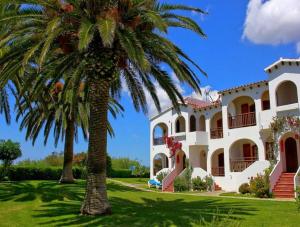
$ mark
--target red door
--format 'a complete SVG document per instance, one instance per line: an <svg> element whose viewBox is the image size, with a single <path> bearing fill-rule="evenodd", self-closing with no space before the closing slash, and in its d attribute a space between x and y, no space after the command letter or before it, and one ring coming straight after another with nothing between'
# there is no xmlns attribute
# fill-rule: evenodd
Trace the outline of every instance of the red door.
<svg viewBox="0 0 300 227"><path fill-rule="evenodd" d="M218 129L223 127L222 123L222 119L218 119L220 120L217 120L217 127Z"/></svg>
<svg viewBox="0 0 300 227"><path fill-rule="evenodd" d="M242 104L241 107L241 113L244 114L249 113L249 105L247 104Z"/></svg>
<svg viewBox="0 0 300 227"><path fill-rule="evenodd" d="M243 155L245 160L247 160L251 159L251 145L249 144L243 144Z"/></svg>
<svg viewBox="0 0 300 227"><path fill-rule="evenodd" d="M285 146L286 164L286 168L287 172L295 173L297 171L298 167L297 147L297 144L295 139L291 137L285 141Z"/></svg>

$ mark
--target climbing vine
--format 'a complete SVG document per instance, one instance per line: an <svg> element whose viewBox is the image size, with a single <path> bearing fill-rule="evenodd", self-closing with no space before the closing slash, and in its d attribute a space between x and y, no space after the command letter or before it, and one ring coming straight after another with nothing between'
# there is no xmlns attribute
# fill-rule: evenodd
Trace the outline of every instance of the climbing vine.
<svg viewBox="0 0 300 227"><path fill-rule="evenodd" d="M300 133L300 119L297 117L293 117L287 116L289 117L274 117L273 120L270 125L270 129L272 130L273 142L273 154L271 160L270 160L272 164L276 164L278 160L279 150L279 145L278 141L282 135L288 132L292 132L297 136L295 137L299 137Z"/></svg>

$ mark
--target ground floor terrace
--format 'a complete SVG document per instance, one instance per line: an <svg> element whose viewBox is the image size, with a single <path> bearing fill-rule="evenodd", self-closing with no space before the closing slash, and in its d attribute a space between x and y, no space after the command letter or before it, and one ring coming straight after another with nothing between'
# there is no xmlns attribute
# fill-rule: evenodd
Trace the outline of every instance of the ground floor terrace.
<svg viewBox="0 0 300 227"><path fill-rule="evenodd" d="M189 160L189 162L193 168L193 177L199 176L203 178L207 175L213 176L217 184L227 191L237 191L240 185L247 182L258 174L263 174L265 169L270 166L269 160L274 159L274 146L270 136L270 132L264 132L259 136L264 140L244 139L240 139L233 142L229 145L222 148L212 149L208 146L201 146L193 145L188 147L187 151L182 150L173 158L169 158L169 153L166 147L166 152L157 153L153 158L152 172L153 176L162 171L171 170L176 167L176 164L186 162L183 160ZM275 168L277 172L271 173L272 177L271 187L272 191L283 173L293 173L293 182L297 171L299 170L300 162L300 142L299 135L291 132L283 135L278 142L279 149L280 151L278 155L278 163ZM183 170L184 166L180 169Z"/></svg>
<svg viewBox="0 0 300 227"><path fill-rule="evenodd" d="M298 226L299 222L299 214L293 201L285 201L259 200L219 197L211 197L194 195L163 193L152 191L147 191L127 186L119 183L120 180L136 186L145 187L148 179L119 179L116 181L113 179L108 179L108 195L112 208L113 214L110 216L99 216L89 217L80 215L79 212L85 189L85 181L78 181L72 185L62 185L54 181L0 182L0 214L1 226L120 226L229 226L284 226L289 227Z"/></svg>

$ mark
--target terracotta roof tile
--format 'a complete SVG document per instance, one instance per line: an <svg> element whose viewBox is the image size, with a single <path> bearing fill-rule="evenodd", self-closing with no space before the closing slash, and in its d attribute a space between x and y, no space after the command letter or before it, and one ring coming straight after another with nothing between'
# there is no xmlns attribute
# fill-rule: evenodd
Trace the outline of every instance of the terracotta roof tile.
<svg viewBox="0 0 300 227"><path fill-rule="evenodd" d="M267 86L268 82L267 80L263 80L261 81L256 82L243 85L238 86L228 89L223 90L218 92L219 94L223 94L227 92L229 92L235 90L239 90L244 88L248 88L261 85L264 84L266 84Z"/></svg>

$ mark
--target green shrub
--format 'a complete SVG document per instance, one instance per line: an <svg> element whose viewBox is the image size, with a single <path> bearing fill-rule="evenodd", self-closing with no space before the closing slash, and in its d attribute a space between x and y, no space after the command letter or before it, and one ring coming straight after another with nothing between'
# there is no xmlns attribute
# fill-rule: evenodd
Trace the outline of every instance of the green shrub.
<svg viewBox="0 0 300 227"><path fill-rule="evenodd" d="M242 184L241 184L239 188L239 192L242 194L245 194L250 193L250 185L248 183L244 183Z"/></svg>
<svg viewBox="0 0 300 227"><path fill-rule="evenodd" d="M259 175L258 173L257 177L254 178L250 180L250 192L256 196L256 197L261 198L267 198L271 197L271 195L269 191L269 178L268 174L263 175Z"/></svg>
<svg viewBox="0 0 300 227"><path fill-rule="evenodd" d="M198 176L197 178L193 178L192 181L192 187L194 191L206 191L207 189L207 185L205 181L203 180Z"/></svg>
<svg viewBox="0 0 300 227"><path fill-rule="evenodd" d="M182 176L179 176L175 178L174 183L174 190L177 192L188 191L189 189L189 183L186 179L186 178Z"/></svg>
<svg viewBox="0 0 300 227"><path fill-rule="evenodd" d="M123 169L112 169L111 173L111 177L114 178L130 178L135 177L132 174L131 170Z"/></svg>
<svg viewBox="0 0 300 227"><path fill-rule="evenodd" d="M168 172L160 172L156 177L158 181L162 183L163 179L168 175Z"/></svg>
<svg viewBox="0 0 300 227"><path fill-rule="evenodd" d="M212 177L213 176L207 176L206 175L205 180L207 186L207 190L209 191L212 191L213 189L214 181Z"/></svg>

